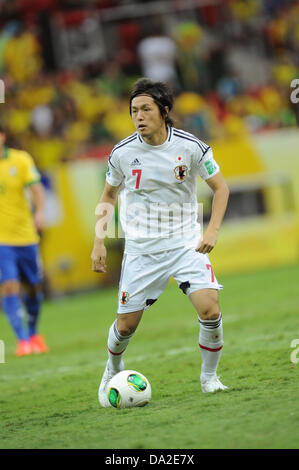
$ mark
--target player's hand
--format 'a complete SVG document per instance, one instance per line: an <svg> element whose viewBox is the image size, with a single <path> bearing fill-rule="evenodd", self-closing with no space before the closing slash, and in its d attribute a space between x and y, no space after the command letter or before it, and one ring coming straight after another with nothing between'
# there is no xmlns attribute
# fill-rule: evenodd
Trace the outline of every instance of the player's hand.
<svg viewBox="0 0 299 470"><path fill-rule="evenodd" d="M95 272L101 273L105 273L106 271L106 267L107 267L105 263L106 257L106 248L104 244L105 243L99 243L101 244L95 242L91 256L92 264L92 270Z"/></svg>
<svg viewBox="0 0 299 470"><path fill-rule="evenodd" d="M40 232L43 230L44 226L44 213L41 211L36 211L34 215L34 221L35 227L38 232Z"/></svg>
<svg viewBox="0 0 299 470"><path fill-rule="evenodd" d="M196 251L200 253L206 254L211 252L217 243L218 233L217 231L209 231L207 230L204 234L202 240L200 240L195 250Z"/></svg>

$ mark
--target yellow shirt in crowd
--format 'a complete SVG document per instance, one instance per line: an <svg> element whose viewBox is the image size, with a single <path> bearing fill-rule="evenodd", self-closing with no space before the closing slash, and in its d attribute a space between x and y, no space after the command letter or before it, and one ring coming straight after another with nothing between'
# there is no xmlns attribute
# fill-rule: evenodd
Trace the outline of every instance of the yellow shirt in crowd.
<svg viewBox="0 0 299 470"><path fill-rule="evenodd" d="M39 237L35 228L31 209L29 201L26 195L25 188L40 181L40 175L36 168L32 158L27 152L5 147L4 152L4 158L0 158L0 244L16 246L29 245L34 244L39 242Z"/></svg>

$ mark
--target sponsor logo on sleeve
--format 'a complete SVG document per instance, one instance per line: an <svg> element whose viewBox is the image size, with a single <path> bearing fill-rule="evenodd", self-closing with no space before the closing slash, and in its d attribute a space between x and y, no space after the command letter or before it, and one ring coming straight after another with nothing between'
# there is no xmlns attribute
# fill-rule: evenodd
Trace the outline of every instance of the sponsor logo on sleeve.
<svg viewBox="0 0 299 470"><path fill-rule="evenodd" d="M210 160L209 160L204 163L204 164L209 175L212 175L214 173L215 167L212 161Z"/></svg>

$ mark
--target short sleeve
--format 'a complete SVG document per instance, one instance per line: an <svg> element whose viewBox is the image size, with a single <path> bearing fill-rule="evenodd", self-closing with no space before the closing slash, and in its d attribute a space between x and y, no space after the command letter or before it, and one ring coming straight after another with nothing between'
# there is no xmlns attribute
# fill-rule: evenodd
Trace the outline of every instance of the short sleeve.
<svg viewBox="0 0 299 470"><path fill-rule="evenodd" d="M23 152L23 181L25 186L28 186L33 184L38 183L41 181L41 177L39 171L38 171L32 158L27 152Z"/></svg>
<svg viewBox="0 0 299 470"><path fill-rule="evenodd" d="M122 182L124 178L124 175L120 167L118 157L116 153L113 153L109 156L108 161L108 170L106 174L106 181L112 186L119 186Z"/></svg>
<svg viewBox="0 0 299 470"><path fill-rule="evenodd" d="M214 161L213 153L212 149L209 147L205 153L199 158L198 163L199 174L203 180L206 180L210 178L219 172L220 170L219 166L215 160Z"/></svg>

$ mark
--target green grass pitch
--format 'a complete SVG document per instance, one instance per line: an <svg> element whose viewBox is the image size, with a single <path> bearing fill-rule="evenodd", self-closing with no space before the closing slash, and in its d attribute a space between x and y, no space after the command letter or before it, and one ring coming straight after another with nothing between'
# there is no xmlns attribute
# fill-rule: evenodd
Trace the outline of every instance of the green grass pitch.
<svg viewBox="0 0 299 470"><path fill-rule="evenodd" d="M82 294L45 303L40 327L51 349L50 354L14 358L15 341L4 316L0 314L0 338L5 341L5 363L0 364L1 393L0 398L0 449L54 449L90 449L178 449L299 448L299 409L298 405L299 365L291 362L291 341L299 337L299 293L298 289L299 265L218 278L225 288L219 295L224 325L224 348L218 372L224 384L230 387L229 391L206 394L201 393L199 381L201 358L197 343L199 328L196 315L187 297L171 282L157 303L147 311L125 354L126 368L138 370L147 376L152 386L152 400L146 407L126 410L101 409L97 400L97 390L106 360L106 341L108 329L114 318L117 298L117 289Z"/></svg>

